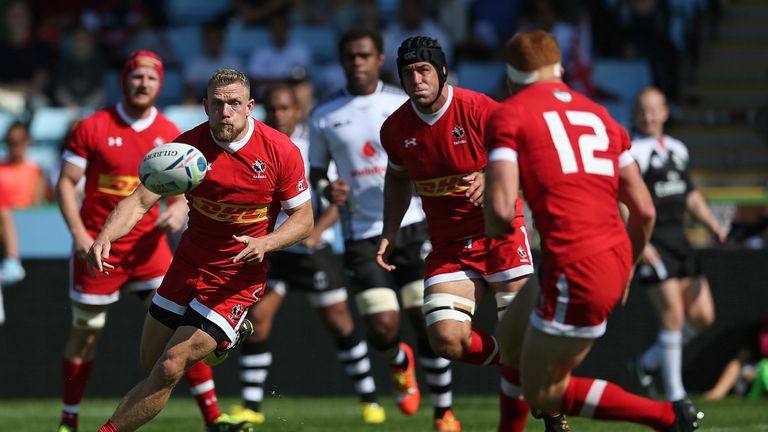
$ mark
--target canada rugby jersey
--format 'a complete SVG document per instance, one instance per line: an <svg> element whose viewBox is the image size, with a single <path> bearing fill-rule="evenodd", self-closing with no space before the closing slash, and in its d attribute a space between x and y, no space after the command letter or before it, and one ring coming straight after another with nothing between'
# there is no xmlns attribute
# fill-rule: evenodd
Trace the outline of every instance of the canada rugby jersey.
<svg viewBox="0 0 768 432"><path fill-rule="evenodd" d="M215 266L223 269L241 267L244 263L231 264L231 259L245 247L233 239L233 235L246 235L254 238L266 235L273 230L277 215L281 208L293 209L311 198L304 170L304 163L299 149L283 134L249 117L247 135L241 140L230 143L216 143L206 122L181 135L177 141L193 145L203 153L209 165L205 178L196 188L186 194L189 204L189 225L182 238L179 249L201 266ZM266 260L258 265L247 265L255 272L266 272Z"/></svg>
<svg viewBox="0 0 768 432"><path fill-rule="evenodd" d="M518 164L522 189L530 207L542 238L542 248L546 259L554 259L558 265L566 264L630 240L618 212L619 168L634 162L629 152L630 142L627 133L602 107L570 89L564 83L546 82L531 85L502 103L501 107L492 115L487 136L490 160L509 160Z"/></svg>
<svg viewBox="0 0 768 432"><path fill-rule="evenodd" d="M379 131L386 118L405 102L408 98L399 88L379 82L376 91L369 95L352 95L345 89L339 91L317 106L311 115L310 124L310 167L326 170L331 159L335 162L339 177L349 183L350 195L348 204L340 208L343 232L346 240L358 240L380 235L383 228L383 195L384 177L387 166L387 155L381 145ZM425 219L417 196L413 198L401 226L405 226Z"/></svg>
<svg viewBox="0 0 768 432"><path fill-rule="evenodd" d="M119 104L96 112L80 122L66 146L62 156L64 160L85 169L85 195L80 214L86 229L94 237L99 233L110 213L122 199L131 194L140 183L138 175L139 166L144 155L156 146L173 141L179 134L178 128L160 112L153 108L148 118L136 120L128 117ZM159 207L155 206L138 222L134 229L116 243L118 248L130 247L134 242L153 230L155 221L159 214Z"/></svg>
<svg viewBox="0 0 768 432"><path fill-rule="evenodd" d="M447 101L439 111L430 115L419 112L410 101L402 105L383 125L381 131L381 141L389 156L389 165L396 170L406 170L420 196L427 219L431 241L435 247L459 240L484 236L483 210L469 201L465 194L469 186L462 178L476 171L483 171L488 163L483 140L489 115L498 107L498 103L485 95L449 85ZM515 222L521 227L524 223L522 201L518 200L518 217Z"/></svg>

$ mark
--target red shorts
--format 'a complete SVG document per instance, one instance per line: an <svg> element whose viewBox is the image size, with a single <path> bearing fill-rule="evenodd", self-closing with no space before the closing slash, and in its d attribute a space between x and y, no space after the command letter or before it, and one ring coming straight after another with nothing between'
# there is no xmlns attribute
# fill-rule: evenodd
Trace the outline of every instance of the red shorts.
<svg viewBox="0 0 768 432"><path fill-rule="evenodd" d="M558 267L545 258L541 271L540 282L540 295L535 309L530 318L532 325L540 331L553 335L595 339L605 334L607 317L620 299L628 282L632 259L631 245L627 242L571 263Z"/></svg>
<svg viewBox="0 0 768 432"><path fill-rule="evenodd" d="M142 244L134 248L122 251L116 250L111 252L108 261L115 265L115 269L109 271L109 275L101 274L94 270L95 275L91 275L88 271L86 261L78 257L74 257L70 260L71 276L69 295L70 299L79 303L93 305L104 305L116 302L119 298L122 286L131 291L153 290L160 286L162 279L170 264L173 256L165 236L157 236L157 241Z"/></svg>
<svg viewBox="0 0 768 432"><path fill-rule="evenodd" d="M482 278L489 282L498 282L516 279L533 273L533 265L527 233L525 227L520 227L510 234L501 239L489 239L484 237L452 243L441 248L432 250L426 259L425 288L438 283Z"/></svg>
<svg viewBox="0 0 768 432"><path fill-rule="evenodd" d="M234 342L237 330L245 317L249 308L263 297L266 284L266 273L216 269L195 262L179 248L164 279L153 299L153 304L174 314L184 316L188 306L216 325Z"/></svg>

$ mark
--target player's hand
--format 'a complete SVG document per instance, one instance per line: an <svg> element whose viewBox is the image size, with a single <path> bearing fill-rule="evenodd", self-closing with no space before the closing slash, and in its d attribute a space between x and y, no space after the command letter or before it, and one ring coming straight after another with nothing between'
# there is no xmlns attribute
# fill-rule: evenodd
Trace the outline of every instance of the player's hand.
<svg viewBox="0 0 768 432"><path fill-rule="evenodd" d="M329 184L326 188L324 192L325 198L329 200L332 203L338 205L342 205L346 204L348 200L348 196L350 188L348 183L341 179L337 179Z"/></svg>
<svg viewBox="0 0 768 432"><path fill-rule="evenodd" d="M74 235L73 236L73 247L75 256L83 260L87 260L87 254L94 242L94 240L87 232L83 231L84 232Z"/></svg>
<svg viewBox="0 0 768 432"><path fill-rule="evenodd" d="M379 241L377 249L376 258L376 263L383 269L389 271L393 271L396 267L388 262L388 259L394 245L394 242L390 242L389 239L382 236Z"/></svg>
<svg viewBox="0 0 768 432"><path fill-rule="evenodd" d="M246 246L245 248L232 259L232 263L243 262L250 264L257 264L263 262L267 249L261 238L255 238L248 236L237 236L233 235L232 238Z"/></svg>
<svg viewBox="0 0 768 432"><path fill-rule="evenodd" d="M714 230L713 229L713 234L715 237L717 241L721 245L726 243L728 234L726 230L718 224Z"/></svg>
<svg viewBox="0 0 768 432"><path fill-rule="evenodd" d="M186 214L188 209L185 200L181 199L182 200L175 201L166 208L159 216L155 223L155 226L169 233L175 232L182 228L186 219Z"/></svg>
<svg viewBox="0 0 768 432"><path fill-rule="evenodd" d="M465 193L468 200L476 206L482 205L483 201L485 185L485 175L481 172L474 172L461 179L469 184L469 189Z"/></svg>
<svg viewBox="0 0 768 432"><path fill-rule="evenodd" d="M18 258L9 256L2 260L2 264L0 266L0 282L2 282L3 287L12 285L22 281L25 278L26 272Z"/></svg>
<svg viewBox="0 0 768 432"><path fill-rule="evenodd" d="M88 269L89 273L94 274L92 269L94 269L103 274L108 275L108 270L111 270L115 268L113 265L106 261L108 259L111 248L111 241L97 237L90 248L87 254Z"/></svg>
<svg viewBox="0 0 768 432"><path fill-rule="evenodd" d="M661 257L655 247L651 243L647 243L642 253L641 260L646 264L653 266L657 262L661 261Z"/></svg>

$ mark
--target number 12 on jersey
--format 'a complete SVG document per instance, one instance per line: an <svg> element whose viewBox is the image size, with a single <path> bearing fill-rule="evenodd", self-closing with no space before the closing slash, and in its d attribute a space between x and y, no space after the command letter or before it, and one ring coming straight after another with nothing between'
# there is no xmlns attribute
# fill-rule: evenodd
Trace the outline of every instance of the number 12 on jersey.
<svg viewBox="0 0 768 432"><path fill-rule="evenodd" d="M584 111L565 111L566 125L557 111L546 111L543 115L558 155L563 173L568 174L575 173L579 171L573 147L565 127L576 126L590 127L594 133L584 133L578 136L578 146L584 172L590 174L609 176L615 176L613 160L606 158L596 157L594 153L598 151L606 151L609 146L609 140L604 123L595 113Z"/></svg>

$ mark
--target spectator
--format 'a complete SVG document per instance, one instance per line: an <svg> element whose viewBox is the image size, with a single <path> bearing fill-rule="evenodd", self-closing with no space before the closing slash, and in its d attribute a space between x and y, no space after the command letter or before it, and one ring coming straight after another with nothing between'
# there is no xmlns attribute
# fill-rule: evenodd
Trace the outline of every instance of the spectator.
<svg viewBox="0 0 768 432"><path fill-rule="evenodd" d="M0 164L0 180L5 186L8 191L7 201L11 208L26 208L44 203L48 194L48 182L40 167L34 162L27 159L27 152L30 146L30 137L28 127L20 122L15 122L9 128L4 139L8 146L8 159Z"/></svg>
<svg viewBox="0 0 768 432"><path fill-rule="evenodd" d="M93 33L85 27L78 27L72 32L70 48L63 52L56 69L53 93L57 105L69 107L102 107L106 102L106 93L104 83L106 68L102 54L98 51Z"/></svg>
<svg viewBox="0 0 768 432"><path fill-rule="evenodd" d="M765 362L768 357L768 318L759 323L750 324L750 329L738 328L732 336L738 338L743 338L744 342L734 357L727 363L713 387L703 394L704 399L711 400L717 400L721 399L731 392L737 395L745 396L749 392L750 396L759 395L763 385L768 391L768 382L761 383L757 373L757 365L761 360Z"/></svg>
<svg viewBox="0 0 768 432"><path fill-rule="evenodd" d="M398 14L398 20L391 23L387 26L383 33L385 52L385 62L383 70L390 82L398 82L398 76L396 68L397 49L402 41L410 37L421 36L427 36L438 40L445 54L447 64L453 64L453 42L445 31L433 20L427 16L426 11L425 0L400 0Z"/></svg>
<svg viewBox="0 0 768 432"><path fill-rule="evenodd" d="M7 285L11 285L21 281L25 276L25 272L19 260L18 239L11 210L6 199L8 197L5 186L0 181L0 240L2 240L2 253L4 256L0 270L0 326L4 323L5 317L2 294L2 289Z"/></svg>
<svg viewBox="0 0 768 432"><path fill-rule="evenodd" d="M5 9L5 18L6 35L0 44L0 109L16 114L20 114L29 106L46 105L48 101L44 94L49 81L48 61L50 54L49 48L34 36L34 25L29 5L23 1L11 1Z"/></svg>
<svg viewBox="0 0 768 432"><path fill-rule="evenodd" d="M271 38L269 44L256 48L250 56L247 66L247 75L252 79L255 86L281 80L293 78L298 74L306 74L312 63L311 53L306 45L300 42L289 40L289 32L290 26L287 10L275 14L269 19L268 26Z"/></svg>
<svg viewBox="0 0 768 432"><path fill-rule="evenodd" d="M267 25L271 18L277 14L284 14L291 7L292 0L232 0L232 7L235 13L235 25L253 26L262 25Z"/></svg>
<svg viewBox="0 0 768 432"><path fill-rule="evenodd" d="M186 61L183 71L184 77L184 104L198 104L206 95L207 84L209 79L217 69L224 67L238 69L242 69L241 60L237 55L225 51L224 42L225 35L222 23L218 21L213 21L205 25L202 32L203 53Z"/></svg>

